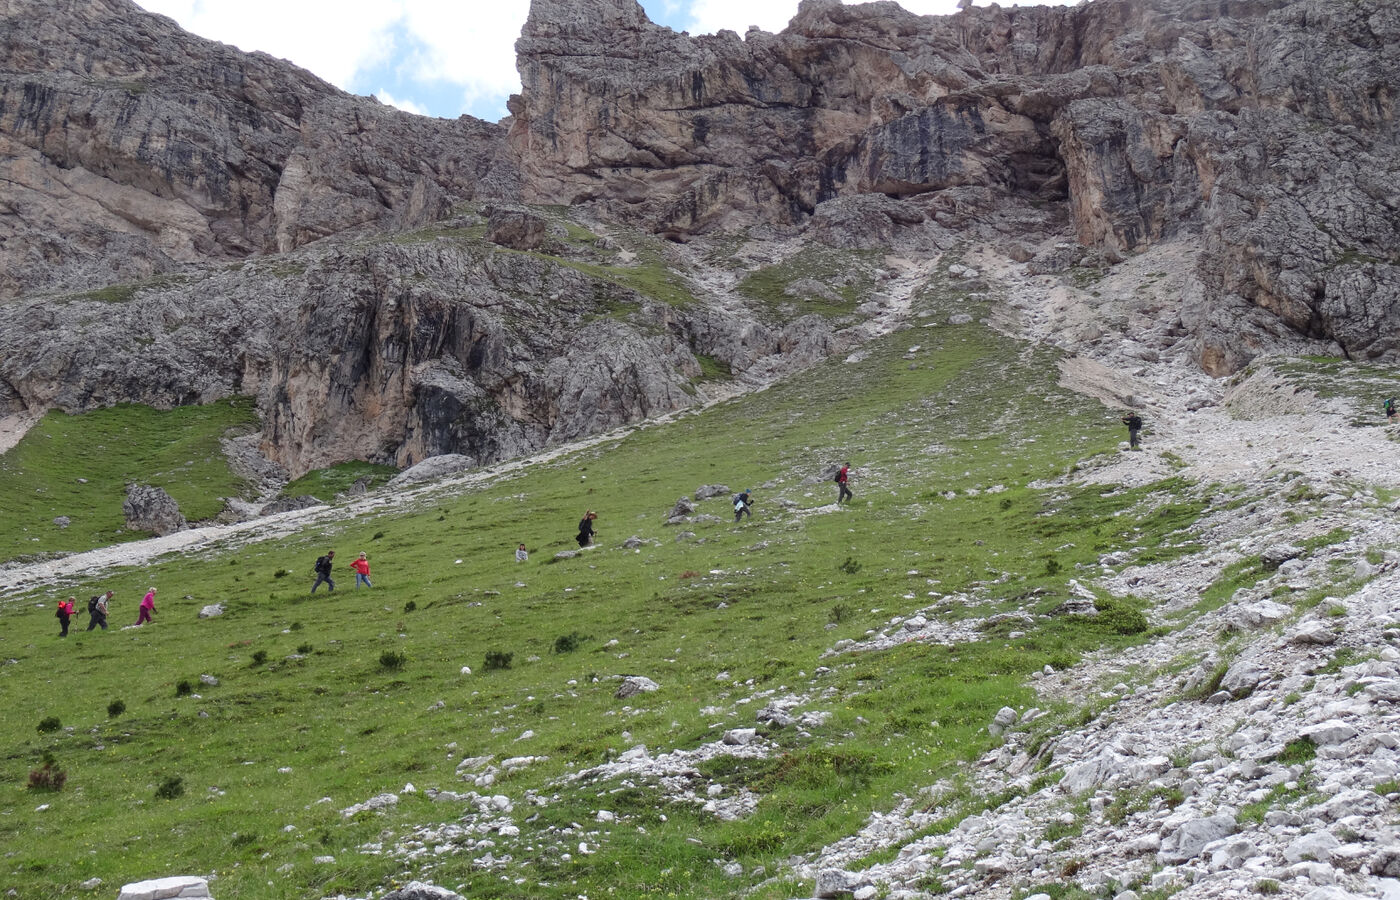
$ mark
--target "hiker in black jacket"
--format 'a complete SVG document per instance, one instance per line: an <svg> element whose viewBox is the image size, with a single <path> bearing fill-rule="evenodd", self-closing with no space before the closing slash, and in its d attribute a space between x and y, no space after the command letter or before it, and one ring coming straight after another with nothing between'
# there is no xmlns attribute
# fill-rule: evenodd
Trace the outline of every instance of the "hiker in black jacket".
<svg viewBox="0 0 1400 900"><path fill-rule="evenodd" d="M577 535L576 540L580 548L586 547L591 543L594 536L594 521L597 517L596 513L589 510L580 522Z"/></svg>
<svg viewBox="0 0 1400 900"><path fill-rule="evenodd" d="M1126 416L1122 417L1121 421L1128 427L1130 448L1132 450L1139 450L1139 434L1143 426L1143 420L1138 416L1136 412L1131 412Z"/></svg>
<svg viewBox="0 0 1400 900"><path fill-rule="evenodd" d="M108 606L109 602L113 596L114 592L109 590L105 594L93 596L89 601L88 608L90 619L87 632L99 627L105 631L108 626L107 622Z"/></svg>
<svg viewBox="0 0 1400 900"><path fill-rule="evenodd" d="M332 561L335 554L333 550L329 550L325 555L318 558L315 563L314 568L317 578L311 590L313 594L322 582L327 584L330 591L334 591L335 586L331 576Z"/></svg>

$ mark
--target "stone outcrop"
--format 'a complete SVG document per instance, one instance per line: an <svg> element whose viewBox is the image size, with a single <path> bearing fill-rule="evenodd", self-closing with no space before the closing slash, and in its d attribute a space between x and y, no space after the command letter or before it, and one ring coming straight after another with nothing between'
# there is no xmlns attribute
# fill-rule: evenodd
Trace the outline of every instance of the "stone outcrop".
<svg viewBox="0 0 1400 900"><path fill-rule="evenodd" d="M1212 374L1230 372L1249 360L1272 327L1334 341L1347 356L1394 358L1400 321L1400 207L1390 186L1400 172L1394 88L1400 81L1400 9L1382 0L1336 3L1325 0L1098 0L1073 7L973 7L948 17L918 17L886 2L846 6L835 0L805 0L785 32L692 36L652 24L634 0L535 0L517 49L524 90L512 102L511 145L520 162L526 198L542 202L591 203L674 236L762 221L795 224L826 219L824 206L879 195L886 208L844 209L838 220L856 215L859 229L838 229L832 239L893 243L901 226L930 222L1013 235L1048 224L1026 216L1031 209L1062 208L1080 242L1119 256L1180 234L1202 234L1209 250L1200 266L1208 301L1192 313L1200 364Z"/></svg>
<svg viewBox="0 0 1400 900"><path fill-rule="evenodd" d="M263 421L261 449L292 476L343 460L361 459L407 467L439 454L457 453L486 464L689 405L704 394L694 384L703 376L696 354L711 355L738 376L750 370L769 375L806 365L859 340L814 317L775 329L733 309L662 304L614 279L581 272L567 260L509 251L454 230L437 227L397 239L353 245L319 244L295 253L142 288L122 300L34 297L10 303L0 327L0 392L0 414L57 407L73 413L121 401L165 408L237 395L254 395Z"/></svg>
<svg viewBox="0 0 1400 900"><path fill-rule="evenodd" d="M176 501L162 488L139 484L129 484L127 488L123 508L126 527L131 530L149 532L162 536L186 528L187 524Z"/></svg>
<svg viewBox="0 0 1400 900"><path fill-rule="evenodd" d="M505 157L502 127L468 117L448 121L409 115L368 98L350 96L291 64L189 35L169 19L145 13L129 0L2 0L0 8L0 176L6 187L0 226L0 298L39 290L82 290L132 282L202 262L287 250L355 226L406 227L441 218L457 202L477 196L514 194L514 165Z"/></svg>
<svg viewBox="0 0 1400 900"><path fill-rule="evenodd" d="M169 900L178 898L212 898L206 879L198 876L171 876L126 884L121 889L118 900Z"/></svg>

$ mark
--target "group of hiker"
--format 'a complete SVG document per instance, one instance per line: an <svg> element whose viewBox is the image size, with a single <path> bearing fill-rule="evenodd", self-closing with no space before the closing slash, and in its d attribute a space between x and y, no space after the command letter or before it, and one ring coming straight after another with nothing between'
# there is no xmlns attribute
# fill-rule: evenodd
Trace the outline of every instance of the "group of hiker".
<svg viewBox="0 0 1400 900"><path fill-rule="evenodd" d="M114 591L109 590L102 594L94 595L88 601L89 624L86 630L91 631L97 628L107 631L110 602L114 595ZM60 637L67 637L71 621L76 614L76 597L71 596L65 600L59 600L56 614L61 626ZM143 625L154 620L151 618L155 612L155 600L156 588L151 586L140 602L138 609L138 618L132 627Z"/></svg>
<svg viewBox="0 0 1400 900"><path fill-rule="evenodd" d="M315 593L316 589L323 583L328 586L328 591L334 592L335 583L332 577L332 567L335 555L334 550L328 550L326 554L316 559L313 568L316 578L311 589L311 593ZM370 573L370 565L365 552L361 552L358 556L350 565L355 577L355 584L356 590L363 584L367 588L373 587L369 577Z"/></svg>

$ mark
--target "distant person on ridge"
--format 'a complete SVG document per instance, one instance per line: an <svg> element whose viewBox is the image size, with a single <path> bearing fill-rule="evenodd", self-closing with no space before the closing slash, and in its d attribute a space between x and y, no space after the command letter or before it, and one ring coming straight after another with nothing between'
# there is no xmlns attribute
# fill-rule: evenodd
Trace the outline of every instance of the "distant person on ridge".
<svg viewBox="0 0 1400 900"><path fill-rule="evenodd" d="M738 523L744 515L748 515L751 520L751 510L752 502L751 491L746 490L734 496L733 501L733 505L735 517L735 522Z"/></svg>
<svg viewBox="0 0 1400 900"><path fill-rule="evenodd" d="M1390 397L1385 400L1383 404L1383 409L1388 422L1392 424L1396 421L1397 414L1400 410L1397 410L1397 402L1395 397Z"/></svg>
<svg viewBox="0 0 1400 900"><path fill-rule="evenodd" d="M316 574L316 580L311 590L312 594L323 583L327 583L329 591L333 592L335 587L334 582L331 577L331 572L334 554L334 550L329 550L326 554L318 558L313 566Z"/></svg>
<svg viewBox="0 0 1400 900"><path fill-rule="evenodd" d="M593 522L597 519L597 514L593 510L588 510L580 522L576 539L580 549L590 545L595 535Z"/></svg>
<svg viewBox="0 0 1400 900"><path fill-rule="evenodd" d="M845 462L833 479L838 485L840 491L838 495L838 505L844 500L853 499L853 495L848 486L850 462Z"/></svg>
<svg viewBox="0 0 1400 900"><path fill-rule="evenodd" d="M351 567L355 574L355 586L357 590L362 581L367 588L373 588L369 578L370 570L366 552L361 552L356 559L352 561Z"/></svg>
<svg viewBox="0 0 1400 900"><path fill-rule="evenodd" d="M1131 412L1126 416L1122 417L1121 421L1128 427L1130 450L1139 450L1139 434L1143 427L1143 421L1139 415L1135 412Z"/></svg>
<svg viewBox="0 0 1400 900"><path fill-rule="evenodd" d="M90 620L87 631L90 631L99 626L102 630L107 630L107 616L109 608L109 602L115 592L109 590L104 594L96 595L90 598L88 608Z"/></svg>
<svg viewBox="0 0 1400 900"><path fill-rule="evenodd" d="M524 562L528 560L528 552L525 544L521 542L515 552L515 557L518 562Z"/></svg>
<svg viewBox="0 0 1400 900"><path fill-rule="evenodd" d="M144 596L139 605L139 609L138 620L133 624L138 626L152 621L152 614L155 612L154 601L156 589L152 586Z"/></svg>
<svg viewBox="0 0 1400 900"><path fill-rule="evenodd" d="M65 600L59 600L56 615L60 621L61 627L60 637L67 637L69 626L71 619L75 612L76 597L70 597Z"/></svg>

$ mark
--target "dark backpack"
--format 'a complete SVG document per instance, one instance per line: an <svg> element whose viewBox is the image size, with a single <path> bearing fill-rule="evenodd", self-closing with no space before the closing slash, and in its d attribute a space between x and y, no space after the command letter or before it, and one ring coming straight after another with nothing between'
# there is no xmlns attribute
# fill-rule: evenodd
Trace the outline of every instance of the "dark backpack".
<svg viewBox="0 0 1400 900"><path fill-rule="evenodd" d="M314 565L314 572L319 575L330 569L330 562L326 556L320 556L316 561Z"/></svg>
<svg viewBox="0 0 1400 900"><path fill-rule="evenodd" d="M101 598L101 595L93 595L88 602L88 611L90 616L97 614L98 610L98 604Z"/></svg>
<svg viewBox="0 0 1400 900"><path fill-rule="evenodd" d="M833 481L837 483L841 482L841 472L842 471L838 470L833 477Z"/></svg>

